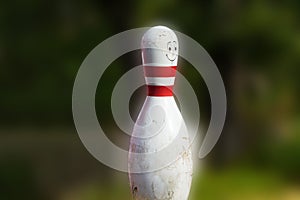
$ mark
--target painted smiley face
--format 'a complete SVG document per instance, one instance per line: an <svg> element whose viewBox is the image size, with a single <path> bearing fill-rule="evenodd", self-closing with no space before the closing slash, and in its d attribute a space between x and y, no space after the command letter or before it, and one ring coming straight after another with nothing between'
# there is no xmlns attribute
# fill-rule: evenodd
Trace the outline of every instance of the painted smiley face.
<svg viewBox="0 0 300 200"><path fill-rule="evenodd" d="M178 53L178 49L176 41L171 41L167 43L167 51L166 55L167 59L173 62L177 57Z"/></svg>
<svg viewBox="0 0 300 200"><path fill-rule="evenodd" d="M170 66L174 66L177 65L179 46L178 40L176 34L170 29L166 27L162 26L156 26L151 28L143 35L143 36L141 44L142 52L142 58L143 64L152 65Z"/></svg>

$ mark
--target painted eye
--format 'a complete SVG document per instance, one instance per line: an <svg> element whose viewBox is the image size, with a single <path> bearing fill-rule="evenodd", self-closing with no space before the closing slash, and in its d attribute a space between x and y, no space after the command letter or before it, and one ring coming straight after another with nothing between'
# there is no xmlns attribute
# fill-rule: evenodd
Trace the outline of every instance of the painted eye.
<svg viewBox="0 0 300 200"><path fill-rule="evenodd" d="M170 50L168 51L171 51L171 47L167 48Z"/></svg>
<svg viewBox="0 0 300 200"><path fill-rule="evenodd" d="M175 51L177 51L177 47L175 47Z"/></svg>

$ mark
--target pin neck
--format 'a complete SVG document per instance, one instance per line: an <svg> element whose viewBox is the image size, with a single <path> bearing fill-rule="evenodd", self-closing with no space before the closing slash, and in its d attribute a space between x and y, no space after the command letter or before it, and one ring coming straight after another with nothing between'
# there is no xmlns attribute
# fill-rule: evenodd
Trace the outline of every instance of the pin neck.
<svg viewBox="0 0 300 200"><path fill-rule="evenodd" d="M148 94L148 96L166 97L173 96L173 88L175 79L176 71L177 66L150 66L146 65L148 66L144 66L144 73L147 86Z"/></svg>
<svg viewBox="0 0 300 200"><path fill-rule="evenodd" d="M164 97L173 96L173 86L161 86L147 85L147 88L148 92L147 96L151 96Z"/></svg>

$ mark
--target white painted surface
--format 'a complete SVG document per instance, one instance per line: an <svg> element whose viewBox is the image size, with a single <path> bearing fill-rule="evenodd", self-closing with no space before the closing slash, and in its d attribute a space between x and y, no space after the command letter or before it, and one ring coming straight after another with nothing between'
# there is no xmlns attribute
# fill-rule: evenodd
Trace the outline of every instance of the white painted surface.
<svg viewBox="0 0 300 200"><path fill-rule="evenodd" d="M147 85L151 85L166 86L170 86L174 85L175 77L145 77L146 83Z"/></svg>
<svg viewBox="0 0 300 200"><path fill-rule="evenodd" d="M172 200L187 200L190 189L192 178L192 160L191 151L186 128L180 112L173 97L147 97L137 121L137 123L134 129L130 145L129 163L129 175L131 188L134 199L153 200L163 200L167 199ZM169 159L168 154L162 157L159 151L171 146L174 153L181 149L182 153L177 155L177 160L165 166L161 169L151 172L157 166L164 161ZM136 171L136 169L151 171L144 173L130 173L132 171ZM132 153L150 153L140 157ZM176 140L177 145L172 147L172 143ZM157 152L154 157L151 154Z"/></svg>

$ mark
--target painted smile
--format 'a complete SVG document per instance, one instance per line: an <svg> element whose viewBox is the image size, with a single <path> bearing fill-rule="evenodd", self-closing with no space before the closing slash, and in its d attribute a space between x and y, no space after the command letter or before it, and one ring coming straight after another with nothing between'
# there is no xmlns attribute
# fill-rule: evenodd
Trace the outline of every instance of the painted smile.
<svg viewBox="0 0 300 200"><path fill-rule="evenodd" d="M167 53L166 56L170 61L174 61L176 58L175 56L174 59L169 58L169 55Z"/></svg>

